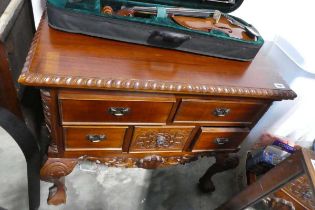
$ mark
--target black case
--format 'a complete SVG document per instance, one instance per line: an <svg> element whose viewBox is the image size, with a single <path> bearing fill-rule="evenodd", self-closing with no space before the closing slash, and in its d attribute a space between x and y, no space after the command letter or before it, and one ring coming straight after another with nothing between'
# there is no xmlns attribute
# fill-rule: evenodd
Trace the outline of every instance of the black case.
<svg viewBox="0 0 315 210"><path fill-rule="evenodd" d="M123 6L129 7L136 6L155 6L162 7L177 6L189 8L215 9L227 13L235 10L242 4L243 0L235 0L234 4L207 1L185 0L143 0L139 1L121 0L47 0L47 6L48 22L51 27L68 32L84 34L92 36L105 38L133 43L171 49L218 57L245 61L249 61L253 59L263 44L263 39L259 36L254 40L243 40L227 36L215 30L209 32L205 32L188 29L175 24L168 19L163 19L156 17L152 19L123 17L115 15L109 15L101 13L101 9L105 4L117 9ZM239 18L231 16L246 25L250 25Z"/></svg>

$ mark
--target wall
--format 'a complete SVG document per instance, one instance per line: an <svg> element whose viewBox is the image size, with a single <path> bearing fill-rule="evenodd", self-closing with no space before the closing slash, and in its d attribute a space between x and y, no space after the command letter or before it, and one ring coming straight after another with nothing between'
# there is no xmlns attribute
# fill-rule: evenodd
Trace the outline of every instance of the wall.
<svg viewBox="0 0 315 210"><path fill-rule="evenodd" d="M302 0L298 1L298 5L295 1L281 0L266 0L262 1L256 0L244 0L244 2L238 10L233 13L235 15L249 21L251 23L258 29L266 40L273 41L302 69L315 73L315 58L314 60L312 51L315 46L314 41L310 39L314 17L312 17L315 2L310 0Z"/></svg>
<svg viewBox="0 0 315 210"><path fill-rule="evenodd" d="M280 73L285 80L289 83L291 88L298 94L298 98L293 101L289 101L275 102L274 104L261 121L256 126L247 140L250 144L257 139L262 132L267 131L280 136L287 136L303 145L311 146L311 144L315 138L315 112L313 108L315 105L315 101L312 96L312 93L315 88L315 61L312 50L315 48L314 41L309 38L313 19L310 14L315 5L312 1L306 0L302 0L297 4L293 1L279 0L275 1L269 0L260 1L256 0L245 0L242 6L232 14L247 20L251 20L249 22L258 28L265 40L271 41L269 50L266 55L278 65L282 68ZM245 146L245 149L249 148Z"/></svg>

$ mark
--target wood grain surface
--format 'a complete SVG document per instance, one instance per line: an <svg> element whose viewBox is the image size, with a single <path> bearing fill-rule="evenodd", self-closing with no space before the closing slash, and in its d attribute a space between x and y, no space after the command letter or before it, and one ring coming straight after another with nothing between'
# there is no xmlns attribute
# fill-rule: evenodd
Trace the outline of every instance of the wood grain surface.
<svg viewBox="0 0 315 210"><path fill-rule="evenodd" d="M241 125L249 125L255 122L255 120L258 116L262 115L263 111L268 104L261 102L250 102L242 100L237 101L221 100L203 100L187 99L183 99L175 116L174 122L178 123L182 122L183 123L207 123L218 124L223 126L228 124ZM216 109L224 109L229 111L223 116L216 116Z"/></svg>
<svg viewBox="0 0 315 210"><path fill-rule="evenodd" d="M64 133L65 145L65 151L86 150L114 150L121 151L122 149L123 142L127 127L125 126L116 126L100 127L78 126L75 127L69 126L63 128ZM88 135L103 135L104 139L99 142L92 142L88 140Z"/></svg>
<svg viewBox="0 0 315 210"><path fill-rule="evenodd" d="M192 151L195 152L200 151L204 151L218 149L236 149L241 143L248 134L249 133L249 129L243 128L215 128L203 127L202 126L200 135L195 144ZM216 141L217 138L224 138L228 140L228 142L222 144L218 144Z"/></svg>
<svg viewBox="0 0 315 210"><path fill-rule="evenodd" d="M254 97L261 98L267 98L279 100L284 99L292 99L297 96L288 86L278 74L276 65L266 57L262 50L252 62L245 62L222 59L171 50L150 47L98 38L82 35L63 32L50 28L47 23L47 19L45 17L40 24L19 81L26 85L39 86L99 89L117 89L121 90L155 92L213 95Z"/></svg>

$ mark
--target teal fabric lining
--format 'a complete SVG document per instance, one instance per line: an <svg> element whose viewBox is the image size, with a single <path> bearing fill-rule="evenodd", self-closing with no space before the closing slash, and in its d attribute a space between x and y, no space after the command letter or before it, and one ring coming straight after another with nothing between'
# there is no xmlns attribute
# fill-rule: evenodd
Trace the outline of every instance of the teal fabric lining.
<svg viewBox="0 0 315 210"><path fill-rule="evenodd" d="M226 34L216 30L212 30L209 32L198 31L189 29L181 26L175 23L174 21L167 17L165 7L174 6L183 6L183 4L177 5L178 2L175 0L164 1L168 3L162 4L156 4L165 0L142 0L142 2L129 0L83 0L83 2L71 3L67 0L48 0L48 3L60 8L72 11L86 14L91 15L102 16L108 18L120 19L125 20L132 22L136 22L173 28L198 34L209 35L224 39L229 39L236 40L242 42L251 43L257 45L262 45L264 41L261 36L255 41L251 41L243 40L231 37ZM114 11L118 10L123 6L127 7L138 6L157 6L158 8L157 15L150 18L132 17L128 17L113 15L104 14L100 12L102 7L107 5L113 7ZM180 0L186 2L193 0ZM189 7L194 8L193 5Z"/></svg>
<svg viewBox="0 0 315 210"><path fill-rule="evenodd" d="M167 18L167 14L166 9L165 7L158 6L160 7L157 7L157 12L156 19L163 19Z"/></svg>

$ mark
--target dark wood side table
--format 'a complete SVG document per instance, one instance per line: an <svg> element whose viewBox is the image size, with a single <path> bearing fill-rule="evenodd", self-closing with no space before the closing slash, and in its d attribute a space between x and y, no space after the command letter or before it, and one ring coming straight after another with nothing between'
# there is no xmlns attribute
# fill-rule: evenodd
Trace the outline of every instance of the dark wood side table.
<svg viewBox="0 0 315 210"><path fill-rule="evenodd" d="M23 85L40 87L47 127L50 131L51 141L48 151L48 159L41 170L41 179L53 182L56 189L49 194L48 203L57 204L65 202L64 177L69 174L82 156L89 160L97 160L109 166L120 167L139 167L151 169L187 163L202 155L215 155L216 162L199 181L201 189L205 191L214 191L214 186L211 181L211 176L215 173L235 167L238 163L238 158L229 158L229 153L238 151L240 144L274 100L293 99L297 96L278 75L275 66L260 53L253 62L241 62L214 58L169 50L154 48L63 32L49 28L47 21L44 17L36 34L24 68L19 80Z"/></svg>

